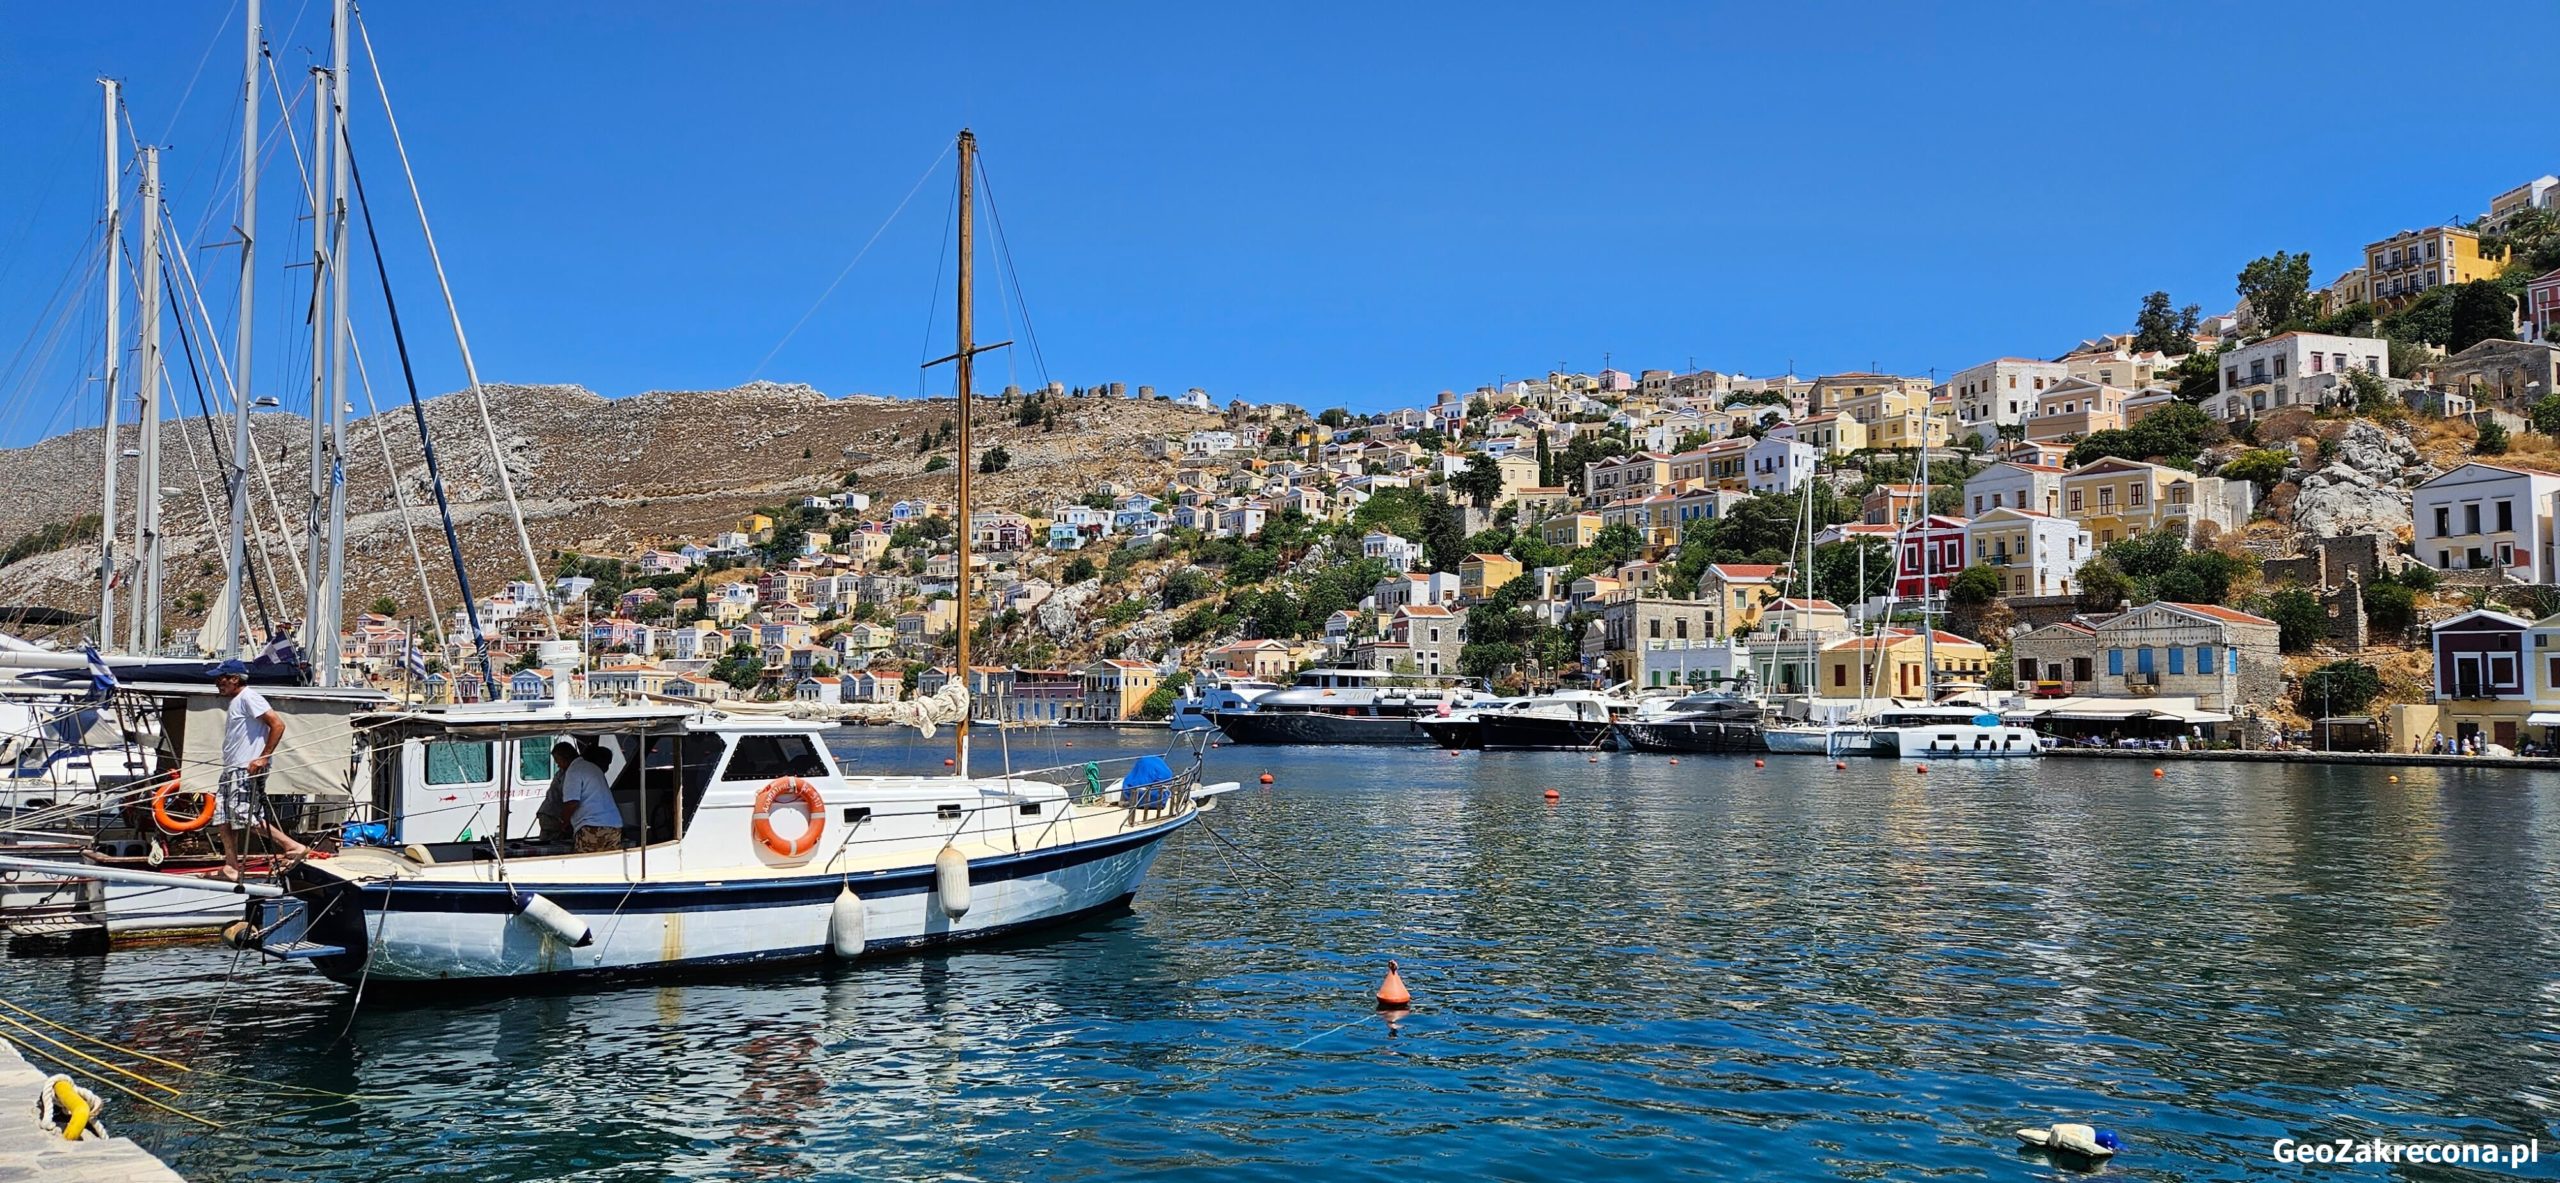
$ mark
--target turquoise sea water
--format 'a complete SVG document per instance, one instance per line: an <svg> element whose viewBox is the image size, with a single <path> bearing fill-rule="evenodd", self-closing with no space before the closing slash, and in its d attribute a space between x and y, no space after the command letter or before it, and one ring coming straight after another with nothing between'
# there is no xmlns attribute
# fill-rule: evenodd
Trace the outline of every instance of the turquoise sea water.
<svg viewBox="0 0 2560 1183"><path fill-rule="evenodd" d="M181 1104L227 1124L209 1132L118 1099L108 1115L195 1180L1114 1179L1141 1173L1201 1179L2038 1179L2062 1172L2014 1149L2011 1128L2074 1118L2118 1130L2131 1145L2103 1174L2134 1179L2560 1177L2552 1098L2560 1075L2560 776L2279 766L2070 762L1961 767L1697 757L1222 748L1209 753L1213 779L1272 773L1174 841L1130 913L964 952L569 994L350 1002L339 987L209 946L165 946L81 961L0 961L0 997L202 1069L367 1098L343 1105L238 1079L185 1078ZM2545 1142L2543 1162L2523 1170L2281 1167L2268 1146L2286 1137ZM1163 734L1054 731L1013 741L1019 766L1162 746ZM860 771L937 769L944 747L866 736L841 745ZM1369 1001L1387 957L1400 958L1417 1006L1391 1029Z"/></svg>

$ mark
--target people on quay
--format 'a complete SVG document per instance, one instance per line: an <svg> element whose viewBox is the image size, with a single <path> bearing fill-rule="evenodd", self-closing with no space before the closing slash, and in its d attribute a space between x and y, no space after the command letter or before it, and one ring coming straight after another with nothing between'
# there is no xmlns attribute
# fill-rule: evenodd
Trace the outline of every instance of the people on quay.
<svg viewBox="0 0 2560 1183"><path fill-rule="evenodd" d="M213 823L225 861L220 876L235 882L244 876L245 831L255 829L284 852L281 870L308 856L310 849L274 824L265 804L265 781L286 730L286 722L263 695L247 685L248 667L236 658L220 663L211 670L216 691L227 699L222 748L222 768L213 797Z"/></svg>
<svg viewBox="0 0 2560 1183"><path fill-rule="evenodd" d="M623 820L606 776L606 763L598 752L581 751L568 765L561 784L561 814L570 829L576 853L606 852L621 849Z"/></svg>

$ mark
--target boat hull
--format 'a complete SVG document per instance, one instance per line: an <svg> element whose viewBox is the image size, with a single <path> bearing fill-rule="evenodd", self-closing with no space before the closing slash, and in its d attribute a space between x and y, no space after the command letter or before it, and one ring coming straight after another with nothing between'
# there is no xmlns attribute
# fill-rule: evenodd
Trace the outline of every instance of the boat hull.
<svg viewBox="0 0 2560 1183"><path fill-rule="evenodd" d="M2029 729L2006 725L1991 727L1969 724L1878 728L1875 733L1877 754L1913 761L2035 758L2042 754L2040 737Z"/></svg>
<svg viewBox="0 0 2560 1183"><path fill-rule="evenodd" d="M970 903L962 917L943 908L932 863L883 871L742 879L622 883L352 881L302 868L291 879L295 894L310 901L309 939L344 951L310 958L317 970L343 983L555 980L568 977L634 976L715 966L816 959L828 955L834 902L840 889L852 889L863 901L867 955L974 941L1110 909L1134 896L1168 837L1198 816L1195 811L1129 834L977 861L970 871ZM584 947L570 947L518 912L518 896L541 896L586 923L594 939Z"/></svg>
<svg viewBox="0 0 2560 1183"><path fill-rule="evenodd" d="M1229 740L1241 744L1357 745L1426 745L1434 742L1414 718L1403 716L1354 716L1295 711L1216 712L1211 716Z"/></svg>
<svg viewBox="0 0 2560 1183"><path fill-rule="evenodd" d="M1480 750L1483 746L1481 730L1477 719L1426 719L1417 724L1431 741L1448 750Z"/></svg>
<svg viewBox="0 0 2560 1183"><path fill-rule="evenodd" d="M1589 720L1489 714L1477 720L1481 747L1487 750L1593 750L1607 747L1615 724L1607 720Z"/></svg>
<svg viewBox="0 0 2560 1183"><path fill-rule="evenodd" d="M1831 732L1825 729L1811 729L1780 728L1767 730L1764 734L1764 743L1767 751L1774 754L1830 755Z"/></svg>
<svg viewBox="0 0 2560 1183"><path fill-rule="evenodd" d="M1774 750L1763 740L1763 728L1753 723L1709 721L1626 721L1618 724L1618 734L1629 746L1640 751L1680 753L1760 753Z"/></svg>

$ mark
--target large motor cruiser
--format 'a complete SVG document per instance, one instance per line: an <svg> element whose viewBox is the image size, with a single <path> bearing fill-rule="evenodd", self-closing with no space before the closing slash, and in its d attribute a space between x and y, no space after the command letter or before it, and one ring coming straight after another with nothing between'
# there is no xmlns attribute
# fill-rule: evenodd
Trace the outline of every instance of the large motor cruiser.
<svg viewBox="0 0 2560 1183"><path fill-rule="evenodd" d="M1234 742L1245 744L1428 744L1434 741L1418 724L1474 707L1491 698L1468 680L1444 676L1404 674L1366 669L1325 667L1303 671L1291 687L1265 694L1246 709L1209 710L1206 715Z"/></svg>
<svg viewBox="0 0 2560 1183"><path fill-rule="evenodd" d="M1632 715L1638 703L1622 693L1622 686L1604 690L1565 690L1518 700L1498 709L1477 714L1478 745L1487 750L1597 750L1610 745L1620 720Z"/></svg>
<svg viewBox="0 0 2560 1183"><path fill-rule="evenodd" d="M1646 699L1634 714L1619 724L1618 734L1633 749L1652 752L1757 753L1770 750L1764 739L1764 704L1759 698L1743 692L1708 691L1686 695L1675 699Z"/></svg>

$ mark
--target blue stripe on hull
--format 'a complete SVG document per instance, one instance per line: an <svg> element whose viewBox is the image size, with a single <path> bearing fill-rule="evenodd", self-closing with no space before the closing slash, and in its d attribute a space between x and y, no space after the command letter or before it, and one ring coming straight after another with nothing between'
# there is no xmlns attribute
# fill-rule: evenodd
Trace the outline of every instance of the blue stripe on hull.
<svg viewBox="0 0 2560 1183"><path fill-rule="evenodd" d="M925 893L933 890L934 870L929 866L876 873L820 873L781 878L715 882L560 885L525 879L511 883L422 885L414 881L358 884L367 914L385 909L407 913L514 914L514 892L539 893L570 912L705 912L830 903L841 888L849 886L866 899ZM1104 858L1160 841L1198 816L1195 812L1165 826L1049 850L979 860L970 867L972 883L991 883L1029 877Z"/></svg>

